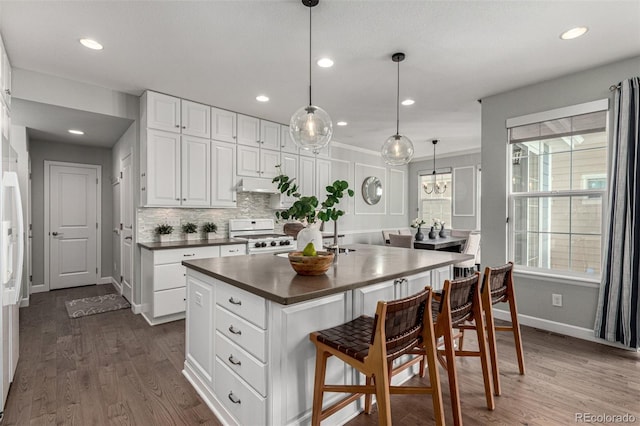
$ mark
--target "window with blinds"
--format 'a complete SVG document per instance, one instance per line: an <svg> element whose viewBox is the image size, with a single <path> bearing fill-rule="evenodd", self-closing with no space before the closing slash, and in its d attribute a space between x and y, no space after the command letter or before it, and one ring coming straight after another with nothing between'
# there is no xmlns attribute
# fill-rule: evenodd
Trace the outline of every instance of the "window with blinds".
<svg viewBox="0 0 640 426"><path fill-rule="evenodd" d="M543 121L526 123L509 128L510 168L509 225L510 253L514 263L524 269L536 271L592 277L596 280L600 275L602 252L603 203L607 188L607 110L600 110L581 114L555 117ZM554 110L555 115L561 115L564 110Z"/></svg>

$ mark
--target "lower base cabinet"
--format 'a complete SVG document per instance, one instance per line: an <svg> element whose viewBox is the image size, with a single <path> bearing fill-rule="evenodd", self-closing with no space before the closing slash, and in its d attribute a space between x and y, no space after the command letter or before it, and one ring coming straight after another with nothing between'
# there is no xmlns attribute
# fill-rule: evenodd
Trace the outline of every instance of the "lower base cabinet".
<svg viewBox="0 0 640 426"><path fill-rule="evenodd" d="M231 245L192 247L172 249L155 250L141 249L141 270L142 284L141 288L142 314L150 325L155 325L185 318L187 294L185 285L186 269L181 262L185 260L241 255L246 254L246 244L232 244Z"/></svg>
<svg viewBox="0 0 640 426"><path fill-rule="evenodd" d="M362 314L373 315L378 301L409 296L451 273L451 268L447 267L407 277L291 305L281 305L190 269L187 270L187 277L186 358L183 373L223 424L242 425L301 425L310 423L314 381L316 351L308 336L312 332L344 323ZM361 382L362 378L349 367L335 358L329 358L327 366L326 383L347 385ZM359 400L326 419L325 424L343 424L360 413L364 407ZM343 395L327 393L324 402L325 406L339 399ZM405 380L410 376L408 372L406 377L395 378L394 382Z"/></svg>

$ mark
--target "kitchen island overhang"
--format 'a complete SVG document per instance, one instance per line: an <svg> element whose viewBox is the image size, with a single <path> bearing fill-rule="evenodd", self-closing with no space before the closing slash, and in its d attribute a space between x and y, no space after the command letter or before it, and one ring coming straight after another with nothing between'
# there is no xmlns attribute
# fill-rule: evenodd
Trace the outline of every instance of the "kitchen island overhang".
<svg viewBox="0 0 640 426"><path fill-rule="evenodd" d="M187 261L183 262L187 269L186 357L183 374L223 424L252 425L300 425L310 424L316 352L308 333L344 323L364 314L373 316L378 300L389 300L410 296L428 285L440 289L445 278L451 278L452 265L473 257L462 254L365 245L350 245L351 253L342 255L324 276L299 276L292 269L287 258L266 254ZM327 365L327 380L335 384L355 384L361 380L359 375L339 361L332 358ZM359 400L325 420L325 424L343 424L363 410ZM393 384L400 384L417 371L407 371L393 378ZM330 404L342 395L330 394L325 399L325 404Z"/></svg>

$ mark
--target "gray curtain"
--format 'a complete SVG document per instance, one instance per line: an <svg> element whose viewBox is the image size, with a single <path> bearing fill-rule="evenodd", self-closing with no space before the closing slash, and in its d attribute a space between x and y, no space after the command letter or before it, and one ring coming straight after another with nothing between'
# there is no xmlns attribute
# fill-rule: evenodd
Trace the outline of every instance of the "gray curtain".
<svg viewBox="0 0 640 426"><path fill-rule="evenodd" d="M620 88L615 92L614 107L614 124L610 162L609 199L603 243L605 249L603 261L602 279L595 325L595 336L613 342L618 342L637 350L639 346L640 319L638 313L640 306L639 292L640 260L640 92L640 77L634 77L620 83Z"/></svg>

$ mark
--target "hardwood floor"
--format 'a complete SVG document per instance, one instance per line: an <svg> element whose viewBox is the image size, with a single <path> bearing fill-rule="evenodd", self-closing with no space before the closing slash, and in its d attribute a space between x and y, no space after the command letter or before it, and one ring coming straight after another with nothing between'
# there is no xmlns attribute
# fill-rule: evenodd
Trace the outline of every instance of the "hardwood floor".
<svg viewBox="0 0 640 426"><path fill-rule="evenodd" d="M184 357L184 320L150 328L143 318L126 309L77 319L68 319L64 305L67 300L113 292L112 286L104 285L56 291L32 295L29 307L20 310L20 360L5 409L3 425L199 425L220 425L218 421L181 374ZM498 333L498 348L503 395L496 398L496 411L486 410L479 359L458 359L464 425L561 425L576 424L575 415L583 412L595 415L633 415L640 424L640 354L524 327L523 336L527 374L520 377L510 334ZM431 404L428 396L394 395L392 399L392 416L395 425L433 425ZM446 373L440 369L447 424L453 424L451 413ZM378 424L375 409L372 415L360 415L348 424L353 426ZM465 337L465 347L475 347L473 338Z"/></svg>
<svg viewBox="0 0 640 426"><path fill-rule="evenodd" d="M31 295L30 307L20 309L20 357L14 381L6 404L3 425L52 425L221 425L181 374L184 360L184 320L153 327L149 326L143 318L126 309L75 319L67 318L64 301L114 292L110 284L55 291Z"/></svg>

